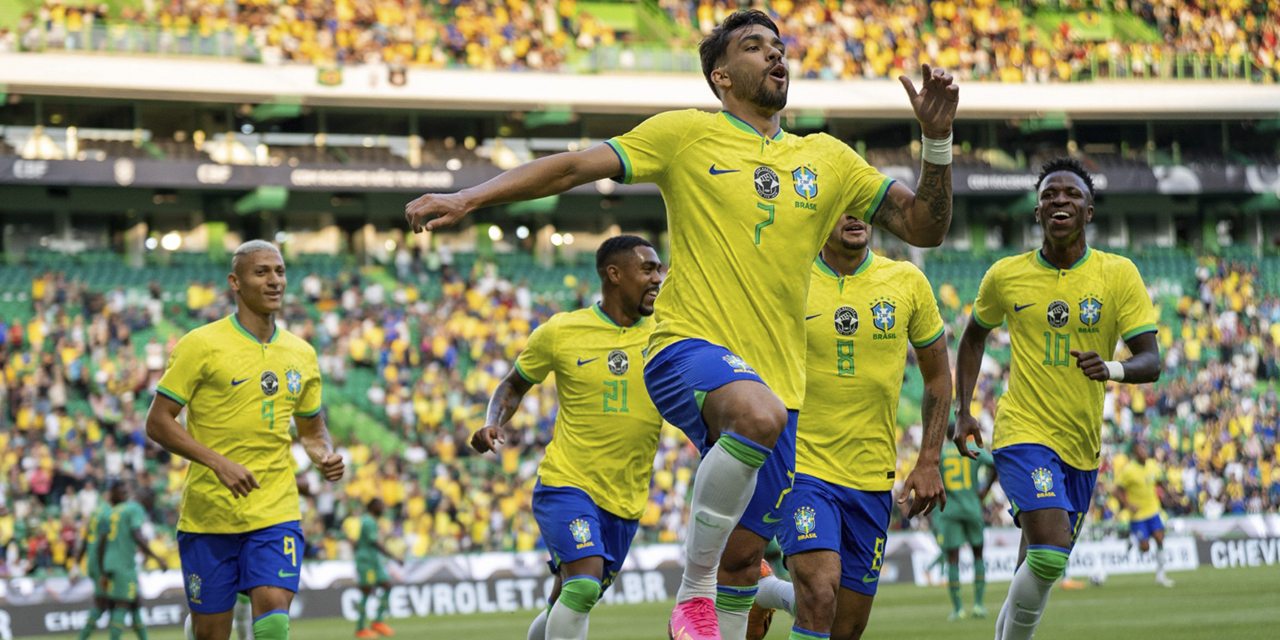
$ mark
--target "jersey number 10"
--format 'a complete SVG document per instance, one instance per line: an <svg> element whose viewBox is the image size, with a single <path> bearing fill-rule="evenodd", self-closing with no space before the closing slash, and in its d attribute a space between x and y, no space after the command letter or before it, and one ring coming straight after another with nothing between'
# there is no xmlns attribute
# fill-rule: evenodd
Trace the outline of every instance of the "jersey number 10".
<svg viewBox="0 0 1280 640"><path fill-rule="evenodd" d="M1043 364L1049 366L1070 366L1070 354L1071 348L1070 341L1071 335L1067 333L1060 333L1044 331L1045 341L1045 355Z"/></svg>

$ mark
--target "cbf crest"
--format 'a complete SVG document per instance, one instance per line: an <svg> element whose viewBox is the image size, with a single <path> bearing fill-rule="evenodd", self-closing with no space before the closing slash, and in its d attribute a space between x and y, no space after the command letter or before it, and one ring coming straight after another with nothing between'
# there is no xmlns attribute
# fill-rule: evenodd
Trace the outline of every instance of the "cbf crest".
<svg viewBox="0 0 1280 640"><path fill-rule="evenodd" d="M791 174L795 191L798 195L806 200L810 200L817 197L818 193L817 175L812 169L802 166L795 169Z"/></svg>
<svg viewBox="0 0 1280 640"><path fill-rule="evenodd" d="M749 365L739 356L730 354L722 357L723 360L733 369L735 373L755 373L751 366Z"/></svg>
<svg viewBox="0 0 1280 640"><path fill-rule="evenodd" d="M621 350L613 350L608 354L607 359L608 368L611 373L618 376L625 375L629 369L629 360L625 351Z"/></svg>
<svg viewBox="0 0 1280 640"><path fill-rule="evenodd" d="M1032 472L1032 481L1037 491L1042 494L1051 492L1053 486L1052 473L1047 469L1043 467L1039 467Z"/></svg>
<svg viewBox="0 0 1280 640"><path fill-rule="evenodd" d="M570 525L570 532L576 542L580 544L585 544L591 541L590 523L582 519L574 519Z"/></svg>
<svg viewBox="0 0 1280 640"><path fill-rule="evenodd" d="M189 600L196 603L200 603L202 584L201 578L198 574L192 573L187 576L187 590Z"/></svg>
<svg viewBox="0 0 1280 640"><path fill-rule="evenodd" d="M286 369L285 375L287 391L289 395L296 396L300 394L302 383L302 376L299 370L295 366L291 366Z"/></svg>
<svg viewBox="0 0 1280 640"><path fill-rule="evenodd" d="M1081 322L1088 327L1093 327L1100 321L1103 304L1094 294L1089 294L1079 301L1079 317Z"/></svg>
<svg viewBox="0 0 1280 640"><path fill-rule="evenodd" d="M815 536L814 531L816 528L816 513L810 506L801 506L795 513L793 517L796 529L802 539Z"/></svg>
<svg viewBox="0 0 1280 640"><path fill-rule="evenodd" d="M859 325L859 318L857 312L854 308L847 306L842 306L835 311L834 316L834 323L836 332L840 335L845 336L851 336L855 334Z"/></svg>
<svg viewBox="0 0 1280 640"><path fill-rule="evenodd" d="M883 299L876 302L871 308L874 327L883 333L886 333L894 328L896 324L896 305L887 299Z"/></svg>

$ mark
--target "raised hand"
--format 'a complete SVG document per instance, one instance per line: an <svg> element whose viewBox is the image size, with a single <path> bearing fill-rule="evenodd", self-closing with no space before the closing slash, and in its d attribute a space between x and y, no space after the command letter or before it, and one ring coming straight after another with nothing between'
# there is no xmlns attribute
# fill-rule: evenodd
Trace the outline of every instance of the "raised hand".
<svg viewBox="0 0 1280 640"><path fill-rule="evenodd" d="M958 104L959 87L954 84L952 75L940 68L933 68L928 64L922 64L923 83L918 93L911 79L903 74L898 78L905 88L916 116L921 126L924 136L931 139L945 139L951 132Z"/></svg>
<svg viewBox="0 0 1280 640"><path fill-rule="evenodd" d="M405 208L405 216L408 223L414 233L419 233L425 230L429 231L456 223L470 211L459 194L426 194L407 204Z"/></svg>
<svg viewBox="0 0 1280 640"><path fill-rule="evenodd" d="M1084 373L1089 378L1096 381L1105 381L1109 380L1108 370L1101 356L1094 351L1082 352L1075 350L1071 350L1069 354L1077 359L1077 365Z"/></svg>

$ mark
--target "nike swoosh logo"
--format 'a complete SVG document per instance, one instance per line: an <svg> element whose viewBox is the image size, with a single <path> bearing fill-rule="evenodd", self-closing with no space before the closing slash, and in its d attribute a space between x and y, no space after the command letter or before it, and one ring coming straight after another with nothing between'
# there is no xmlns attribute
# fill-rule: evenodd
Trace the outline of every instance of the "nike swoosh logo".
<svg viewBox="0 0 1280 640"><path fill-rule="evenodd" d="M583 360L579 358L577 361L577 365L580 366L584 365L599 359L599 357L595 358L594 358L587 360Z"/></svg>
<svg viewBox="0 0 1280 640"><path fill-rule="evenodd" d="M804 319L807 320L812 319L818 317L823 314L816 314L814 315L808 316Z"/></svg>
<svg viewBox="0 0 1280 640"><path fill-rule="evenodd" d="M723 169L716 169L715 164L713 164L708 171L712 175L718 175L737 172L742 170L734 169L727 170Z"/></svg>
<svg viewBox="0 0 1280 640"><path fill-rule="evenodd" d="M1031 306L1034 306L1035 303L1031 303L1023 305L1017 305L1015 302L1014 309L1015 312L1019 312Z"/></svg>
<svg viewBox="0 0 1280 640"><path fill-rule="evenodd" d="M874 582L878 580L878 576L873 576L868 573L863 575L862 580L863 583L869 583Z"/></svg>
<svg viewBox="0 0 1280 640"><path fill-rule="evenodd" d="M763 516L763 521L768 524L776 523L782 520L779 518L771 518L771 511Z"/></svg>
<svg viewBox="0 0 1280 640"><path fill-rule="evenodd" d="M293 577L298 575L296 572L292 573L286 573L282 569L278 571L278 577L282 578Z"/></svg>
<svg viewBox="0 0 1280 640"><path fill-rule="evenodd" d="M231 386L236 386L248 380L248 378L243 379L237 380L233 379L231 383Z"/></svg>

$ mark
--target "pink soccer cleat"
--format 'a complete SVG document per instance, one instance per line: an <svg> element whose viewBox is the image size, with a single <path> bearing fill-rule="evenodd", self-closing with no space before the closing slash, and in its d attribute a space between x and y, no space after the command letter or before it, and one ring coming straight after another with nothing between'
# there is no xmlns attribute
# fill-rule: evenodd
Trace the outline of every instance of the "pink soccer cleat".
<svg viewBox="0 0 1280 640"><path fill-rule="evenodd" d="M669 640L721 640L713 598L697 597L685 602L677 604L673 611L669 626Z"/></svg>

